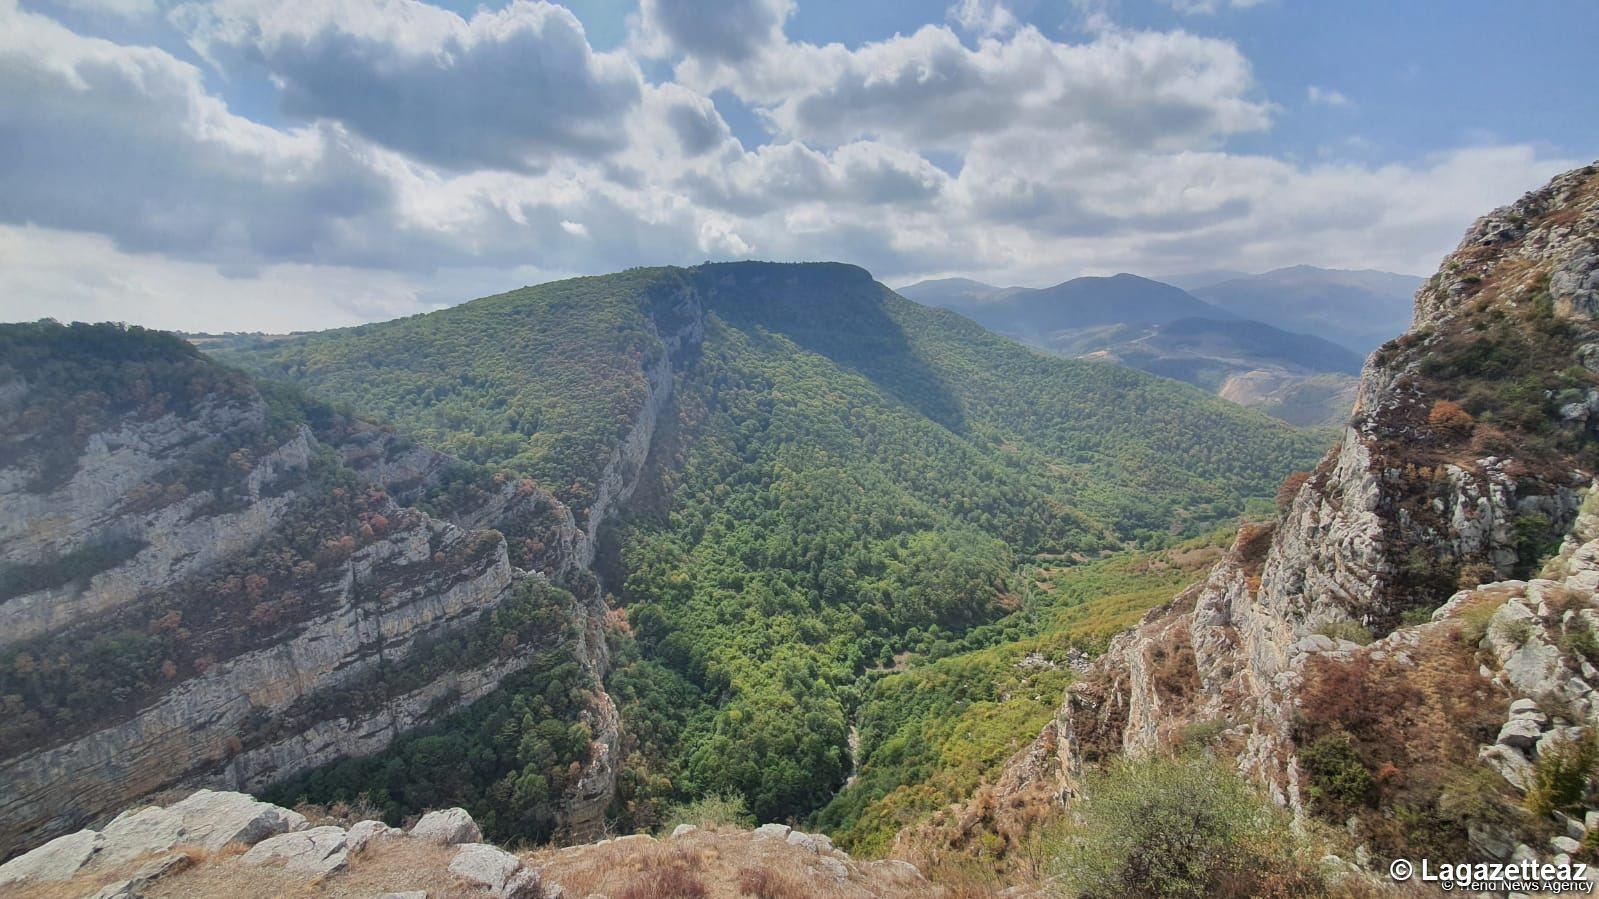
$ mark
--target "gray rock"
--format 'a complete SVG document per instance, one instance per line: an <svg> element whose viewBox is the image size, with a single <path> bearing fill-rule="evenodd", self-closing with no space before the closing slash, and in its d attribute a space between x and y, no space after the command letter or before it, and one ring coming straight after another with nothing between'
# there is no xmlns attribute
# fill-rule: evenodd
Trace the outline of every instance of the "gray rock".
<svg viewBox="0 0 1599 899"><path fill-rule="evenodd" d="M428 895L426 891L420 890L415 891L397 892L392 892L379 895L376 899L428 899Z"/></svg>
<svg viewBox="0 0 1599 899"><path fill-rule="evenodd" d="M144 855L168 851L186 839L187 832L179 815L162 808L152 806L126 812L116 818L101 831L104 842L93 863L97 867L107 868L122 864Z"/></svg>
<svg viewBox="0 0 1599 899"><path fill-rule="evenodd" d="M783 839L787 838L792 829L786 825L775 823L768 823L760 826L755 829L753 833L756 838L770 838Z"/></svg>
<svg viewBox="0 0 1599 899"><path fill-rule="evenodd" d="M507 899L536 899L540 893L540 877L536 870L525 868L515 855L490 845L481 843L468 843L460 846L449 865L448 872L471 883L487 888L493 895Z"/></svg>
<svg viewBox="0 0 1599 899"><path fill-rule="evenodd" d="M899 859L890 858L869 862L865 866L874 873L884 876L892 882L902 885L924 880L920 870L912 863Z"/></svg>
<svg viewBox="0 0 1599 899"><path fill-rule="evenodd" d="M1591 830L1599 827L1599 811L1589 810L1585 812L1583 822L1585 828Z"/></svg>
<svg viewBox="0 0 1599 899"><path fill-rule="evenodd" d="M791 831L786 838L787 843L813 853L821 855L830 853L833 848L831 840L824 835L806 833L798 831Z"/></svg>
<svg viewBox="0 0 1599 899"><path fill-rule="evenodd" d="M1532 785L1533 765L1519 750L1500 744L1489 747L1482 747L1479 751L1479 760L1487 764L1497 772L1508 782L1520 790L1525 791Z"/></svg>
<svg viewBox="0 0 1599 899"><path fill-rule="evenodd" d="M699 829L694 825L684 823L676 826L671 833L671 838L678 838L695 832Z"/></svg>
<svg viewBox="0 0 1599 899"><path fill-rule="evenodd" d="M1333 639L1321 634L1311 634L1302 638L1295 643L1293 648L1296 653L1330 652L1337 649L1337 644Z"/></svg>
<svg viewBox="0 0 1599 899"><path fill-rule="evenodd" d="M374 842L404 836L404 832L380 821L364 820L351 826L346 835L346 848L351 853L358 853Z"/></svg>
<svg viewBox="0 0 1599 899"><path fill-rule="evenodd" d="M1509 859L1516 846L1515 836L1510 830L1495 825L1471 821L1468 825L1468 845L1483 856L1498 861L1503 861Z"/></svg>
<svg viewBox="0 0 1599 899"><path fill-rule="evenodd" d="M458 807L426 813L409 832L412 837L443 845L453 845L467 843L480 843L483 838L481 831L468 812Z"/></svg>
<svg viewBox="0 0 1599 899"><path fill-rule="evenodd" d="M1502 745L1513 747L1519 750L1526 751L1534 748L1542 735L1542 730L1537 720L1529 716L1514 717L1506 722L1499 732L1496 742Z"/></svg>
<svg viewBox="0 0 1599 899"><path fill-rule="evenodd" d="M348 859L344 830L336 826L322 826L275 836L262 841L240 857L240 863L247 866L260 866L279 859L284 861L284 870L315 876L323 876L345 869Z"/></svg>
<svg viewBox="0 0 1599 899"><path fill-rule="evenodd" d="M252 846L272 836L305 829L307 823L303 815L256 799L244 793L200 790L166 810L178 816L186 833L185 841L213 851L232 843Z"/></svg>
<svg viewBox="0 0 1599 899"><path fill-rule="evenodd" d="M822 869L826 871L840 881L847 880L849 876L849 871L847 866L842 862L829 856L825 856L821 858L819 863Z"/></svg>
<svg viewBox="0 0 1599 899"><path fill-rule="evenodd" d="M1534 700L1529 698L1522 698L1514 700L1510 705L1509 712L1510 716L1515 716L1528 713L1541 713L1538 703Z"/></svg>
<svg viewBox="0 0 1599 899"><path fill-rule="evenodd" d="M1580 851L1581 847L1580 843L1575 839L1568 836L1561 835L1557 835L1550 840L1550 846L1558 852L1563 853L1568 855L1575 854Z"/></svg>
<svg viewBox="0 0 1599 899"><path fill-rule="evenodd" d="M84 830L57 838L0 866L0 886L27 880L36 881L57 881L69 879L98 852L103 842L103 837L96 831Z"/></svg>
<svg viewBox="0 0 1599 899"><path fill-rule="evenodd" d="M93 896L93 899L139 899L143 894L145 889L157 880L185 869L192 864L191 858L181 853L174 853L154 860L139 868L132 877L106 886Z"/></svg>

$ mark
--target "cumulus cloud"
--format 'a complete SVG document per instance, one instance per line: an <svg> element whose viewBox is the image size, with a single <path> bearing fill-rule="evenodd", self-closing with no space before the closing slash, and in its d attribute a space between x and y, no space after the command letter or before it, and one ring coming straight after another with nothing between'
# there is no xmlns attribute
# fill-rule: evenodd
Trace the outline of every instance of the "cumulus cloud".
<svg viewBox="0 0 1599 899"><path fill-rule="evenodd" d="M644 53L655 56L686 56L710 63L741 64L766 47L782 42L782 25L794 9L793 0L723 0L710 9L700 0L641 0L635 28L635 42Z"/></svg>
<svg viewBox="0 0 1599 899"><path fill-rule="evenodd" d="M1227 267L1258 270L1296 262L1428 272L1474 217L1576 162L1496 140L1396 165L1301 161L1229 148L1232 136L1270 130L1277 109L1236 44L1212 37L1117 28L1106 19L1076 40L1053 40L994 0L954 1L942 23L855 47L789 41L782 28L793 10L789 0L740 0L713 23L683 0L647 0L623 50L596 52L571 12L526 0L466 17L413 0L226 0L146 18L138 33L170 29L164 49L94 38L0 0L0 293L0 318L119 318L175 328L319 328L404 314L561 275L728 258L835 259L864 265L885 281L957 274L1010 283L1049 283L1077 274ZM710 97L726 90L768 124L772 142L745 147ZM1309 103L1336 103L1340 95L1320 85L1305 90Z"/></svg>
<svg viewBox="0 0 1599 899"><path fill-rule="evenodd" d="M182 5L172 13L199 52L214 59L232 52L264 67L280 85L283 110L298 118L335 121L380 144L434 164L461 169L489 167L531 171L569 154L605 154L623 147L622 120L641 97L641 77L635 63L624 55L593 52L579 20L563 6L519 0L500 10L480 10L469 19L417 0L221 0L215 3Z"/></svg>
<svg viewBox="0 0 1599 899"><path fill-rule="evenodd" d="M1250 65L1233 44L1180 32L1107 31L1082 44L1053 41L1029 25L1004 38L987 37L968 48L950 27L939 25L857 48L792 43L766 53L742 68L688 69L682 74L706 88L727 88L758 109L782 135L834 145L864 138L888 139L909 147L959 149L985 135L1009 129L1069 135L1078 141L1121 146L1186 146L1234 133L1268 128L1273 106L1257 96Z"/></svg>
<svg viewBox="0 0 1599 899"><path fill-rule="evenodd" d="M1212 15L1224 8L1246 9L1260 5L1266 0L1166 0L1167 5L1179 13L1187 15Z"/></svg>
<svg viewBox="0 0 1599 899"><path fill-rule="evenodd" d="M1334 107L1350 107L1354 104L1346 95L1335 89L1324 88L1311 84L1307 89L1307 98L1312 105L1320 105Z"/></svg>

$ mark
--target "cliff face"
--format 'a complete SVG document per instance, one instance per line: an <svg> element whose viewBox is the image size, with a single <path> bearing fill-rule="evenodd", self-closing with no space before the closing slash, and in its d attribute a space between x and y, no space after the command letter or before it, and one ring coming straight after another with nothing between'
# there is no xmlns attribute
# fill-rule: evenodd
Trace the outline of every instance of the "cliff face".
<svg viewBox="0 0 1599 899"><path fill-rule="evenodd" d="M1414 327L1373 354L1363 373L1358 407L1338 446L1305 478L1274 524L1244 526L1230 552L1205 580L1119 637L1065 697L1058 717L1032 748L1012 761L996 805L1034 792L1067 797L1080 788L1081 770L1115 753L1142 753L1178 744L1189 724L1215 724L1243 769L1265 783L1280 800L1303 812L1309 799L1296 740L1304 741L1306 668L1322 656L1381 655L1344 637L1396 632L1372 648L1421 639L1417 627L1400 627L1441 607L1460 589L1499 581L1525 593L1525 579L1575 522L1582 493L1596 474L1594 410L1599 407L1599 292L1599 168L1591 166L1559 176L1547 186L1481 219L1417 296ZM1530 686L1511 685L1485 657L1482 672L1502 690L1527 696ZM1590 584L1573 607L1595 605ZM1561 583L1588 575L1561 569Z"/></svg>
<svg viewBox="0 0 1599 899"><path fill-rule="evenodd" d="M152 359L107 361L123 349L112 334L106 351L40 340L0 374L0 583L0 690L11 725L0 732L0 858L158 792L183 784L254 790L343 757L380 751L400 734L478 700L526 665L533 652L570 640L597 697L584 715L594 735L586 771L562 802L562 823L580 836L598 828L613 791L619 739L617 713L600 685L607 668L601 591L589 572L597 528L632 492L672 385L672 358L698 339L698 309L688 297L644 375L648 388L643 407L610 459L584 528L553 495L528 481L499 481L467 499L439 497L455 461L374 427L314 409L299 421L283 422L282 399L196 356L161 346ZM487 625L484 616L518 591L569 604L558 616L572 624L490 655L442 664L418 650ZM83 401L95 414L64 412L62 399Z"/></svg>

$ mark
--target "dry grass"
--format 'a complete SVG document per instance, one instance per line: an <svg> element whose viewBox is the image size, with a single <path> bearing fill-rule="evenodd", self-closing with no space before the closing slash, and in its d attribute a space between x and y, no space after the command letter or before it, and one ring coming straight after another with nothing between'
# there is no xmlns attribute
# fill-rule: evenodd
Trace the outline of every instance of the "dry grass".
<svg viewBox="0 0 1599 899"><path fill-rule="evenodd" d="M822 858L777 839L758 839L748 832L725 828L717 831L700 830L675 839L659 840L635 837L603 845L541 851L528 856L528 864L543 867L547 882L560 885L568 896L606 895L620 899L664 899L681 896L696 899L898 899L933 896L951 899L955 894L922 881L907 882L869 863L846 862L850 876L842 881L822 865Z"/></svg>

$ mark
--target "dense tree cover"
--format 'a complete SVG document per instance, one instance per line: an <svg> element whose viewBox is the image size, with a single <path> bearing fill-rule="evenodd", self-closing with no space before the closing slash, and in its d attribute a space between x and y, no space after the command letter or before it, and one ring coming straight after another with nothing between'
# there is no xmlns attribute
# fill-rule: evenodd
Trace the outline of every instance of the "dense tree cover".
<svg viewBox="0 0 1599 899"><path fill-rule="evenodd" d="M224 357L254 372L291 379L316 395L339 400L362 413L402 424L407 433L429 446L472 462L531 477L548 486L582 518L594 497L595 483L610 451L634 420L646 393L642 370L665 351L650 327L650 315L670 316L670 298L682 277L671 270L635 269L621 274L528 287L433 314L310 335L295 340L246 342L234 345Z"/></svg>
<svg viewBox="0 0 1599 899"><path fill-rule="evenodd" d="M490 837L503 843L546 841L555 831L559 799L581 774L593 734L581 718L592 700L593 681L573 656L569 645L533 654L526 669L505 679L498 689L464 710L446 716L435 724L403 735L384 751L371 756L340 761L268 790L267 800L292 805L307 801L325 803L366 800L393 825L429 809L457 806L466 808Z"/></svg>
<svg viewBox="0 0 1599 899"><path fill-rule="evenodd" d="M1325 436L1294 430L1188 387L1119 368L1047 357L997 337L956 315L917 307L850 266L735 264L645 271L545 285L402 321L272 343L238 356L259 370L292 378L318 395L383 417L427 444L552 485L583 512L596 474L628 428L645 392L644 371L664 350L657 337L682 325L680 300L694 298L704 310L705 339L696 352L679 351L674 400L658 430L644 489L631 516L608 540L607 579L622 603L609 687L622 708L629 740L622 806L634 824L654 825L663 804L715 793L739 795L762 820L808 815L826 803L847 776L849 721L861 697L862 675L907 651L942 655L1002 637L966 635L1014 607L1016 567L1040 554L1083 560L1133 542L1163 546L1232 517L1320 453Z"/></svg>
<svg viewBox="0 0 1599 899"><path fill-rule="evenodd" d="M957 642L934 645L928 657L912 658L905 670L868 670L859 686L857 778L817 814L816 822L854 853L885 853L899 831L968 796L1008 758L1036 736L1055 711L1070 677L1070 661L1102 651L1108 639L1197 579L1217 559L1229 535L1220 531L1165 551L1126 553L1084 565L1029 567L1020 593L1018 609L995 623L974 629Z"/></svg>

